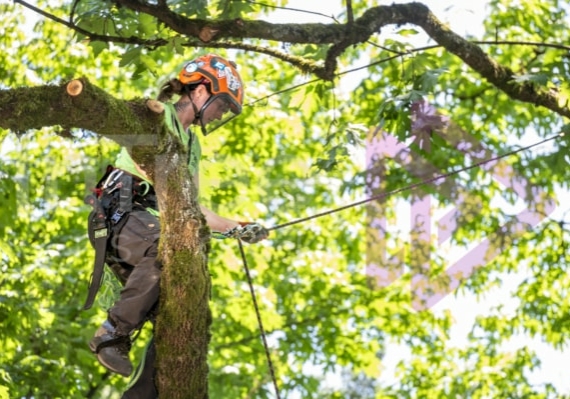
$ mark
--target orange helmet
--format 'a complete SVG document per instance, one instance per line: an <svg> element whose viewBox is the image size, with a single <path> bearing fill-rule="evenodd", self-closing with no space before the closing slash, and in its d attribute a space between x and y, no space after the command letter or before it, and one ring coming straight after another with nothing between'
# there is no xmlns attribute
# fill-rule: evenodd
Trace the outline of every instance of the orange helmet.
<svg viewBox="0 0 570 399"><path fill-rule="evenodd" d="M228 101L232 112L236 115L241 113L243 101L243 85L239 74L237 71L235 63L215 54L207 54L185 64L179 75L179 80L185 85L199 84L201 83L208 84L213 98L222 98Z"/></svg>

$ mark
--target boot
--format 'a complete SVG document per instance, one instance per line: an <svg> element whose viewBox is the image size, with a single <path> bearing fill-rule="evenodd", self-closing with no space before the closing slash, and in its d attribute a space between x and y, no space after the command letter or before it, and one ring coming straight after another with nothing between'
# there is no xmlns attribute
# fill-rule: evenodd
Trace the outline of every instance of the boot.
<svg viewBox="0 0 570 399"><path fill-rule="evenodd" d="M119 334L108 319L96 332L94 336L89 343L90 350L96 354L99 362L110 371L120 374L124 376L128 376L132 373L133 367L128 355L131 347L130 336Z"/></svg>

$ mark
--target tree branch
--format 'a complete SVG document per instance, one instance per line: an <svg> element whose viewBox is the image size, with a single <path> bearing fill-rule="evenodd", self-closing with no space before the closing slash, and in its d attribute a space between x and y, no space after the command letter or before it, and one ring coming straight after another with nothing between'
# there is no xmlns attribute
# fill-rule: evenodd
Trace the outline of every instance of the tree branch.
<svg viewBox="0 0 570 399"><path fill-rule="evenodd" d="M130 146L139 143L147 145L156 145L157 139L165 133L160 130L162 123L158 123L162 116L150 110L144 100L137 100L129 101L119 100L91 84L85 79L81 79L59 85L47 85L35 87L26 87L7 90L0 90L0 127L19 133L48 126L61 126L65 129L78 128L96 132L100 135L116 141L120 144Z"/></svg>
<svg viewBox="0 0 570 399"><path fill-rule="evenodd" d="M420 27L436 42L461 59L475 71L513 99L542 106L562 116L570 117L570 110L562 101L558 93L538 87L528 82L517 82L515 73L510 69L500 65L475 44L466 40L450 30L436 18L426 6L420 3L395 4L370 8L360 17L348 24L272 24L264 21L228 20L212 21L186 18L172 11L161 2L155 5L136 0L116 0L117 5L153 16L160 22L177 33L199 39L198 46L208 47L222 46L217 40L224 37L251 38L292 43L310 43L320 45L331 45L323 66L300 57L290 57L281 53L279 58L296 66L325 80L334 80L337 64L337 59L349 46L366 42L384 26L393 25L413 24ZM44 12L22 0L15 1L88 37L92 40L108 41L108 38L87 32L76 26ZM168 43L167 39L158 38L151 41L142 41L143 45L163 45ZM116 38L117 42L126 43L142 43L140 38ZM279 53L266 49L262 51L273 56Z"/></svg>
<svg viewBox="0 0 570 399"><path fill-rule="evenodd" d="M251 37L296 43L310 41L316 44L332 44L323 67L314 66L312 73L326 80L332 80L337 66L336 60L348 46L367 41L371 35L377 32L384 26L394 24L399 25L409 23L422 27L431 38L461 59L490 82L514 99L543 106L563 116L570 117L570 108L559 105L559 95L540 89L529 83L516 83L514 79L515 75L511 70L498 64L478 46L464 39L450 30L437 19L426 6L420 3L410 3L374 7L368 10L351 25L295 24L281 25L258 21L240 21L240 23L224 21L215 22L208 26L207 21L187 20L189 27L195 28L187 32L195 36L198 29L198 37L205 28L226 34ZM184 22L179 16L175 17L168 10L169 20L161 20L180 33L186 33L177 30ZM154 10L156 7L141 4L136 0L118 0L125 6L136 5L138 11ZM218 35L212 35L209 39L213 39Z"/></svg>
<svg viewBox="0 0 570 399"><path fill-rule="evenodd" d="M346 0L347 18L347 22L350 26L351 25L354 23L354 19L352 5L352 0Z"/></svg>
<svg viewBox="0 0 570 399"><path fill-rule="evenodd" d="M73 14L70 15L70 23L54 15L44 11L22 0L15 0L13 1L57 23L61 24L93 41L99 41L109 43L136 44L151 47L156 47L168 44L168 40L160 38L150 40L146 40L135 37L126 37L102 35L87 31L83 29L71 22Z"/></svg>
<svg viewBox="0 0 570 399"><path fill-rule="evenodd" d="M401 18L423 28L426 33L438 43L457 56L492 84L504 92L513 99L542 106L570 119L570 109L565 105L560 105L561 99L557 94L537 87L529 83L518 83L514 81L515 75L510 68L501 66L482 50L479 46L464 39L450 30L436 18L426 6L418 3L404 4L399 9L402 14Z"/></svg>

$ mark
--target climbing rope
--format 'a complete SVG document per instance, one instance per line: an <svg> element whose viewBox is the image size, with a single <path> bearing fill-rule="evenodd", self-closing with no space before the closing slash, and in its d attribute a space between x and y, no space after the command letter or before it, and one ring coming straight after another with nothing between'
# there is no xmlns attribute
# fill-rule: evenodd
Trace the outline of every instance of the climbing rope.
<svg viewBox="0 0 570 399"><path fill-rule="evenodd" d="M530 149L565 135L561 133L536 143L489 158L473 164L473 165L464 167L412 184L358 201L343 206L302 218L294 220L268 228L269 231L276 230L335 213L371 202L389 197L402 192L412 190L420 186L426 185L449 177L513 155ZM242 241L239 236L241 230L239 228L226 233L214 232L211 235L216 238L235 238L238 240L240 252L246 275L260 331L261 336L265 351L268 365L275 391L277 399L280 399L279 391L272 362L268 344L259 309L252 280L243 247Z"/></svg>
<svg viewBox="0 0 570 399"><path fill-rule="evenodd" d="M277 399L280 399L279 391L275 375L275 373L266 337L266 335L261 318L259 307L257 303L255 292L252 279L250 273L243 246L242 240L238 238L239 247L242 260L247 278L250 291L260 331L269 369L274 387Z"/></svg>
<svg viewBox="0 0 570 399"><path fill-rule="evenodd" d="M402 192L411 190L421 186L429 184L434 182L475 168L527 150L555 139L564 136L564 132L533 144L510 151L500 155L483 160L472 165L464 167L415 183L409 185L404 187L366 198L362 200L333 209L302 218L291 221L268 228L269 231L276 230L317 218L335 213L354 207L373 201L383 199Z"/></svg>

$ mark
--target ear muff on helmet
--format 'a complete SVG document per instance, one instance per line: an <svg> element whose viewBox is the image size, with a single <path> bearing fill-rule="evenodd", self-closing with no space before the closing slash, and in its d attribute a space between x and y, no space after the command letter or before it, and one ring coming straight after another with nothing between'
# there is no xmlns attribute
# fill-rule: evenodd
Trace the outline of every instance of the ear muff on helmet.
<svg viewBox="0 0 570 399"><path fill-rule="evenodd" d="M185 64L179 75L179 79L183 85L203 84L207 84L212 95L212 98L221 98L227 101L233 114L237 115L241 113L243 102L243 86L241 78L234 63L220 56L213 54L207 54Z"/></svg>

